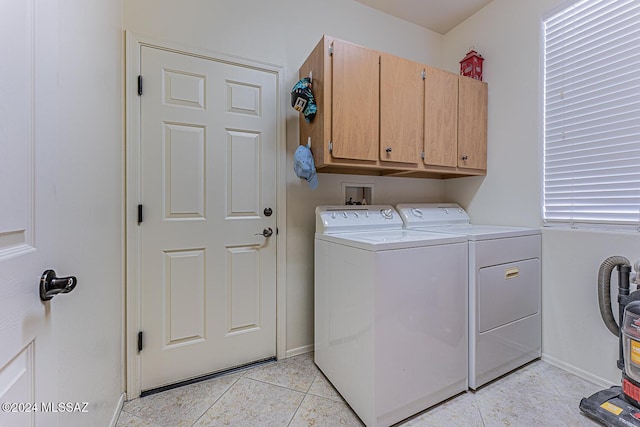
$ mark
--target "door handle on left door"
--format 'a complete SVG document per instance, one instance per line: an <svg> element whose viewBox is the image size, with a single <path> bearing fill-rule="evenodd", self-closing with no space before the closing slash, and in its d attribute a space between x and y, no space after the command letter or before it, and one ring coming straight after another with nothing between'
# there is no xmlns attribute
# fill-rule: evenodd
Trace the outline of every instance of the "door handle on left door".
<svg viewBox="0 0 640 427"><path fill-rule="evenodd" d="M50 300L56 295L60 293L69 293L77 286L77 278L73 276L58 278L54 270L46 270L41 277L39 289L41 301L46 301Z"/></svg>
<svg viewBox="0 0 640 427"><path fill-rule="evenodd" d="M257 233L254 235L261 235L267 238L273 235L273 230L269 227L270 228L266 228L261 232L263 233Z"/></svg>

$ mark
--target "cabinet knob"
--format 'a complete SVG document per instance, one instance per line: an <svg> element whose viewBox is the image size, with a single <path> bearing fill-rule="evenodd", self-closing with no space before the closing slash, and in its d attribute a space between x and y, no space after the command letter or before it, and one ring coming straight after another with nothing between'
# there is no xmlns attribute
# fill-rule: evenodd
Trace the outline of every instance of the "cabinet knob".
<svg viewBox="0 0 640 427"><path fill-rule="evenodd" d="M464 161L467 161L468 160L468 156L466 155L465 155L460 158Z"/></svg>
<svg viewBox="0 0 640 427"><path fill-rule="evenodd" d="M392 149L391 147L388 147L385 149L386 153L391 153Z"/></svg>

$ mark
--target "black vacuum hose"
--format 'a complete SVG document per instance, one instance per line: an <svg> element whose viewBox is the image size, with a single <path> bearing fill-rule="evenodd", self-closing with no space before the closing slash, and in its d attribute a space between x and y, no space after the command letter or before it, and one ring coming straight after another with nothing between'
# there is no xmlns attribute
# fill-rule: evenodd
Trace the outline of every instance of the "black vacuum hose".
<svg viewBox="0 0 640 427"><path fill-rule="evenodd" d="M611 303L610 284L611 274L614 268L619 265L625 265L630 266L630 262L626 257L618 256L612 256L605 260L600 267L598 274L598 299L600 312L603 320L610 332L617 336L619 335L619 327L615 320L612 311Z"/></svg>

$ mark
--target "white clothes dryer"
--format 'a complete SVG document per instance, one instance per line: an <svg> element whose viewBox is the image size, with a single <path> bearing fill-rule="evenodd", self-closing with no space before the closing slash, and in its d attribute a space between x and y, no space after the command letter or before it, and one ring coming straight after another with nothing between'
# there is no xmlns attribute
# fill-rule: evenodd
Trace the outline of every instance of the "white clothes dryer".
<svg viewBox="0 0 640 427"><path fill-rule="evenodd" d="M468 252L466 236L403 230L402 220L393 207L384 205L371 206L320 206L316 208L315 263L315 363L367 426L388 426L396 423L467 389L467 278L466 269Z"/></svg>
<svg viewBox="0 0 640 427"><path fill-rule="evenodd" d="M426 204L398 204L397 208L407 229L422 230L429 232L458 233L467 235L469 240L468 274L469 280L469 388L475 389L541 356L541 234L540 229L471 224L468 214L458 204L430 203Z"/></svg>

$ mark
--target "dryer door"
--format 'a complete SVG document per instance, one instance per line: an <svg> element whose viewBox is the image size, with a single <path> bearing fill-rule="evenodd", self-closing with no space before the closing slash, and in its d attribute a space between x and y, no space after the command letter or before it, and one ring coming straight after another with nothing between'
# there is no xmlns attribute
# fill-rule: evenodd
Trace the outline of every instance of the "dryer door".
<svg viewBox="0 0 640 427"><path fill-rule="evenodd" d="M478 332L481 333L537 313L540 305L540 262L538 258L482 268L478 271L477 282L477 300Z"/></svg>

